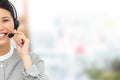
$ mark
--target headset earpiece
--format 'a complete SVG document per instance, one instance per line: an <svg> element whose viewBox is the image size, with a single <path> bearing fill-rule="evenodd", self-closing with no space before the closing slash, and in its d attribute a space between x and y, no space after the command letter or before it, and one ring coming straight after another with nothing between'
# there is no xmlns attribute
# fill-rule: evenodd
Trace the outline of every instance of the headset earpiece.
<svg viewBox="0 0 120 80"><path fill-rule="evenodd" d="M12 8L10 8L14 11L13 12L14 17L13 15L14 23L14 29L16 29L17 30L20 24L17 18L17 13L16 9L13 4L9 1L7 0L9 4Z"/></svg>
<svg viewBox="0 0 120 80"><path fill-rule="evenodd" d="M14 29L16 29L17 30L19 26L19 21L16 19L14 19Z"/></svg>

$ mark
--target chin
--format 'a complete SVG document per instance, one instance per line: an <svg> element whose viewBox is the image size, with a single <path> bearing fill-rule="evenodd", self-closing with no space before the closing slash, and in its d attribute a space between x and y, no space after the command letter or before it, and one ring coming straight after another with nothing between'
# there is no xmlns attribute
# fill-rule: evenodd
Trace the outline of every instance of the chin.
<svg viewBox="0 0 120 80"><path fill-rule="evenodd" d="M6 46L10 44L10 40L0 40L0 48L2 46Z"/></svg>

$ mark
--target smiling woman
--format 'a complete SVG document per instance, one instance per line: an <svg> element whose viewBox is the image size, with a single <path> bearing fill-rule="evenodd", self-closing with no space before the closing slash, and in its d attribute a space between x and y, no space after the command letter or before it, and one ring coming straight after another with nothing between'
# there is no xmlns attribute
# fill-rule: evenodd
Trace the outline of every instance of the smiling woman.
<svg viewBox="0 0 120 80"><path fill-rule="evenodd" d="M44 64L43 60L40 59L38 55L34 54L32 54L29 50L30 43L29 38L27 38L23 32L17 30L19 26L19 22L17 18L17 14L16 10L14 6L10 1L4 0L0 0L0 71L0 80L46 80L48 79L46 75L45 76L44 68ZM11 37L14 41L16 46L16 48L12 48L14 47L10 45L10 43ZM11 36L7 36L11 34L13 35Z"/></svg>

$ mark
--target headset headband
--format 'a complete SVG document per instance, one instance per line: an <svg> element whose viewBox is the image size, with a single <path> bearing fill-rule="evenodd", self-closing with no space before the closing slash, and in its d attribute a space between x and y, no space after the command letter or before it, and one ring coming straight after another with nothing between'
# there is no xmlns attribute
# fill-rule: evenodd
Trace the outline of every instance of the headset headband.
<svg viewBox="0 0 120 80"><path fill-rule="evenodd" d="M14 15L14 19L17 19L17 13L16 9L12 3L10 1L6 0L4 1L8 1L8 2L12 8Z"/></svg>

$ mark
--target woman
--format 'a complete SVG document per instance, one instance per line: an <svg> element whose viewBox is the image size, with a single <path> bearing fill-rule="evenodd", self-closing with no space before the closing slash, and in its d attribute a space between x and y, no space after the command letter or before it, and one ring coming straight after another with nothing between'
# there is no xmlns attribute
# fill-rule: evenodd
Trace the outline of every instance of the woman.
<svg viewBox="0 0 120 80"><path fill-rule="evenodd" d="M30 42L28 38L24 35L25 34L16 30L17 29L19 25L19 21L17 19L17 14L15 9L12 3L6 0L0 0L0 80L47 80L47 76L45 76L44 71L44 64L42 60L40 60L38 56L29 52L29 42ZM11 37L13 37L14 40L16 45L16 49L13 48L10 44Z"/></svg>

